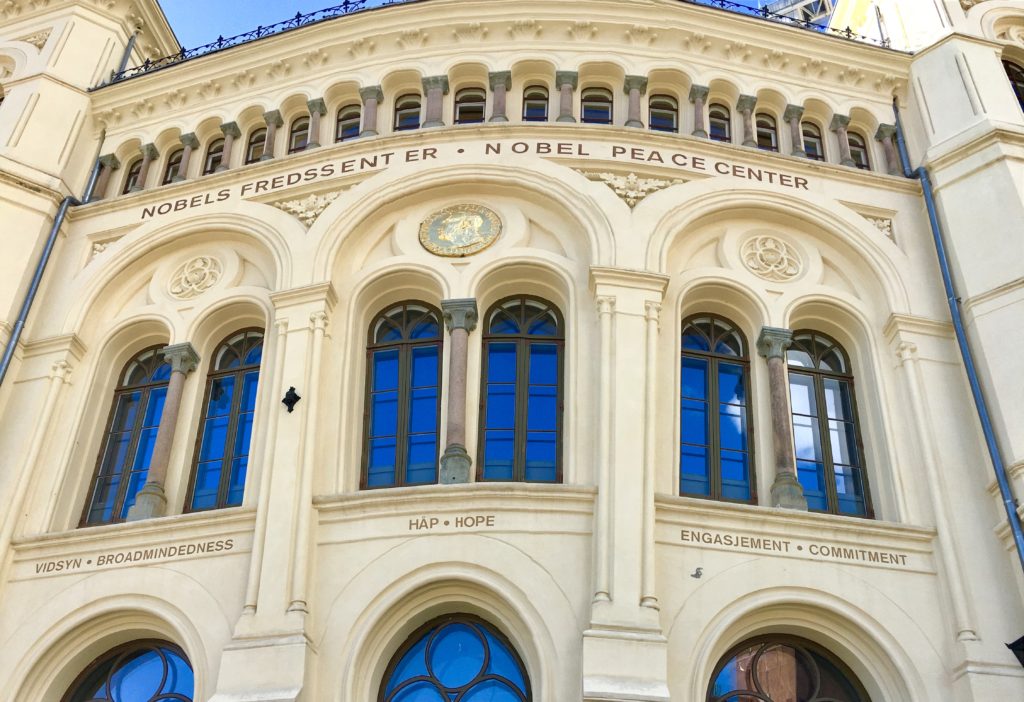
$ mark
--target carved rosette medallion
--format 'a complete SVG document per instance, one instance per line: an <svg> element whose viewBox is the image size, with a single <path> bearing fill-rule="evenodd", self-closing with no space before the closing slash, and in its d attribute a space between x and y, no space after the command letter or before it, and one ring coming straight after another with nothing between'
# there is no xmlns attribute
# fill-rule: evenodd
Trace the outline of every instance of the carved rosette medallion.
<svg viewBox="0 0 1024 702"><path fill-rule="evenodd" d="M498 215L490 209L478 205L464 204L446 208L429 216L420 226L419 239L423 247L435 255L447 257L465 257L479 252L493 244L501 234L502 224Z"/></svg>
<svg viewBox="0 0 1024 702"><path fill-rule="evenodd" d="M742 246L741 255L744 265L752 272L763 279L775 282L784 282L796 278L801 272L803 267L799 256L793 248L784 242L774 237L763 235L751 238Z"/></svg>
<svg viewBox="0 0 1024 702"><path fill-rule="evenodd" d="M189 300L197 297L215 285L223 275L223 266L219 260L211 256L199 256L182 265L171 278L168 289L171 296L180 300Z"/></svg>

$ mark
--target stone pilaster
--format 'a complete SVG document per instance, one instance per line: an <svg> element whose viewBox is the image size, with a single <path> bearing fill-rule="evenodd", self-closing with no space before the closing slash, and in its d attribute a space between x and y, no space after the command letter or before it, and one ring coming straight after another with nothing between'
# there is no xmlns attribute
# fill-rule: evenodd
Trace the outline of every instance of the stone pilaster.
<svg viewBox="0 0 1024 702"><path fill-rule="evenodd" d="M143 160L136 183L131 187L131 192L139 192L145 189L151 164L160 156L159 152L154 144L150 143L143 146L141 149L143 156Z"/></svg>
<svg viewBox="0 0 1024 702"><path fill-rule="evenodd" d="M891 175L903 175L903 169L895 142L896 132L896 127L893 125L883 124L878 127L874 138L881 143L886 159L887 173Z"/></svg>
<svg viewBox="0 0 1024 702"><path fill-rule="evenodd" d="M381 85L362 87L359 92L363 105L362 124L361 137L369 137L378 135L378 116L379 106L384 98Z"/></svg>
<svg viewBox="0 0 1024 702"><path fill-rule="evenodd" d="M835 132L839 142L840 150L841 164L845 166L855 166L856 164L852 158L848 132L848 127L850 120L848 116L837 114L834 116L830 126L830 130Z"/></svg>
<svg viewBox="0 0 1024 702"><path fill-rule="evenodd" d="M466 406L468 343L469 334L477 327L478 312L475 298L442 301L442 311L445 324L450 336L449 351L449 376L446 449L441 459L440 480L442 484L469 482L472 461L465 448L466 426Z"/></svg>
<svg viewBox="0 0 1024 702"><path fill-rule="evenodd" d="M689 94L689 99L694 107L694 128L692 135L699 138L708 138L708 133L706 128L705 109L706 102L710 89L706 86L693 85Z"/></svg>
<svg viewBox="0 0 1024 702"><path fill-rule="evenodd" d="M797 105L787 105L783 118L790 125L792 146L791 155L806 158L806 151L804 147L801 120L804 113L804 107Z"/></svg>
<svg viewBox="0 0 1024 702"><path fill-rule="evenodd" d="M309 137L307 141L306 150L318 148L321 146L321 125L322 117L326 114L327 110L325 102L322 98L316 98L307 102L307 106L310 114L309 133Z"/></svg>
<svg viewBox="0 0 1024 702"><path fill-rule="evenodd" d="M422 82L423 91L426 97L425 119L422 128L439 127L444 126L443 115L443 97L449 93L449 80L446 75L423 77Z"/></svg>
<svg viewBox="0 0 1024 702"><path fill-rule="evenodd" d="M792 343L792 332L787 329L764 327L761 332L757 344L759 354L766 359L768 365L773 445L775 456L775 476L771 488L772 506L807 511L807 503L797 476L792 434L792 418L787 385L786 360L786 351Z"/></svg>
<svg viewBox="0 0 1024 702"><path fill-rule="evenodd" d="M276 138L278 130L283 124L283 119L279 110L275 110L264 113L263 117L267 126L267 129L263 155L258 159L261 161L271 160L274 158Z"/></svg>
<svg viewBox="0 0 1024 702"><path fill-rule="evenodd" d="M646 76L626 75L624 83L624 92L628 97L628 110L627 119L625 127L644 128L641 112L641 98L647 91L648 80Z"/></svg>
<svg viewBox="0 0 1024 702"><path fill-rule="evenodd" d="M221 125L220 129L224 136L224 147L222 153L221 164L216 168L215 172L221 172L229 169L235 143L236 139L240 138L241 134L240 130L236 122L230 122Z"/></svg>
<svg viewBox="0 0 1024 702"><path fill-rule="evenodd" d="M756 147L757 143L754 130L753 115L757 101L757 97L749 95L741 95L737 102L736 109L742 115L743 121L743 132L744 136L743 145L750 147Z"/></svg>
<svg viewBox="0 0 1024 702"><path fill-rule="evenodd" d="M574 92L578 85L578 73L570 71L556 71L556 86L560 93L559 112L556 122L576 122L573 113Z"/></svg>
<svg viewBox="0 0 1024 702"><path fill-rule="evenodd" d="M198 139L194 133L189 133L181 136L180 140L184 147L181 159L177 173L172 178L172 182L177 182L184 181L187 177L188 170L193 153L200 145Z"/></svg>
<svg viewBox="0 0 1024 702"><path fill-rule="evenodd" d="M489 82L493 97L492 104L492 114L489 120L491 122L508 122L507 111L507 93L511 88L511 71L489 72Z"/></svg>

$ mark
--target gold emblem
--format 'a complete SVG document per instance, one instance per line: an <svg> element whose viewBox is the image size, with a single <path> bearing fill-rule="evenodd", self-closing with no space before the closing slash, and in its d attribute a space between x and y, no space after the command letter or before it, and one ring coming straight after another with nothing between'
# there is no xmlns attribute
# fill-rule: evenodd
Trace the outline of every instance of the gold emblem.
<svg viewBox="0 0 1024 702"><path fill-rule="evenodd" d="M419 237L422 245L433 254L448 257L462 257L474 254L490 246L500 235L502 226L501 221L497 214L488 208L477 205L465 204L446 208L431 215L421 224Z"/></svg>

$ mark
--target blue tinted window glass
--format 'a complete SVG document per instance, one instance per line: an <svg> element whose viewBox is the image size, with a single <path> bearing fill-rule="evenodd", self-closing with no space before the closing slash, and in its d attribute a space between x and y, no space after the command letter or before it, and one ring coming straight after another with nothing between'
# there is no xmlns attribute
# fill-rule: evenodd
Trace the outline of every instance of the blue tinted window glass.
<svg viewBox="0 0 1024 702"><path fill-rule="evenodd" d="M683 445L681 451L680 491L684 494L709 496L710 491L708 456L706 448L687 445Z"/></svg>
<svg viewBox="0 0 1024 702"><path fill-rule="evenodd" d="M500 343L490 342L488 346L488 382L514 383L516 379L517 360L516 343Z"/></svg>
<svg viewBox="0 0 1024 702"><path fill-rule="evenodd" d="M485 432L484 471L484 477L488 480L498 480L507 481L513 479L514 459L514 431L501 431L489 430Z"/></svg>
<svg viewBox="0 0 1024 702"><path fill-rule="evenodd" d="M392 390L398 389L399 369L399 351L395 349L374 352L372 358L373 383L371 388L375 391Z"/></svg>
<svg viewBox="0 0 1024 702"><path fill-rule="evenodd" d="M436 435L432 434L424 434L422 435L410 435L408 442L408 451L406 465L406 484L435 483L438 451Z"/></svg>
<svg viewBox="0 0 1024 702"><path fill-rule="evenodd" d="M73 692L69 702L133 702L137 700L175 699L191 702L194 689L194 675L187 661L174 651L164 647L150 647L127 654L113 653L112 658L97 666L96 673L89 675L79 689Z"/></svg>
<svg viewBox="0 0 1024 702"><path fill-rule="evenodd" d="M739 365L724 362L720 362L718 366L719 384L719 401L725 403L744 405L746 400L745 379L745 368Z"/></svg>
<svg viewBox="0 0 1024 702"><path fill-rule="evenodd" d="M708 361L700 359L684 357L682 361L682 388L681 392L683 397L702 400L707 398L707 379Z"/></svg>
<svg viewBox="0 0 1024 702"><path fill-rule="evenodd" d="M541 386L531 385L529 391L527 413L527 430L554 430L557 426L557 386Z"/></svg>
<svg viewBox="0 0 1024 702"><path fill-rule="evenodd" d="M683 400L681 410L681 437L684 444L708 445L707 428L707 403L689 400Z"/></svg>
<svg viewBox="0 0 1024 702"><path fill-rule="evenodd" d="M538 319L533 321L530 325L528 333L533 336L556 336L558 332L557 323L552 314L548 313Z"/></svg>
<svg viewBox="0 0 1024 702"><path fill-rule="evenodd" d="M554 344L533 343L530 347L530 358L529 383L534 384L558 385L558 347Z"/></svg>
<svg viewBox="0 0 1024 702"><path fill-rule="evenodd" d="M719 443L722 448L741 451L746 451L746 413L742 407L734 405L721 405L719 420Z"/></svg>
<svg viewBox="0 0 1024 702"><path fill-rule="evenodd" d="M155 369L151 377L151 382L165 382L169 380L172 371L169 363L164 363Z"/></svg>
<svg viewBox="0 0 1024 702"><path fill-rule="evenodd" d="M804 491L804 495L807 500L809 509L820 511L827 511L828 507L824 478L824 464L797 459L797 466L798 478Z"/></svg>
<svg viewBox="0 0 1024 702"><path fill-rule="evenodd" d="M749 500L751 496L749 485L748 460L746 453L730 451L722 451L720 458L722 485L722 498L736 500Z"/></svg>
<svg viewBox="0 0 1024 702"><path fill-rule="evenodd" d="M397 442L395 437L370 438L368 450L368 467L367 484L371 487L378 487L391 485L395 484L396 454L396 448Z"/></svg>
<svg viewBox="0 0 1024 702"><path fill-rule="evenodd" d="M461 698L462 702L521 702L521 698L512 687L502 681L496 680L486 680L473 687L466 695Z"/></svg>
<svg viewBox="0 0 1024 702"><path fill-rule="evenodd" d="M553 482L557 480L557 434L553 431L544 432L538 431L527 432L525 480L529 481L544 482Z"/></svg>

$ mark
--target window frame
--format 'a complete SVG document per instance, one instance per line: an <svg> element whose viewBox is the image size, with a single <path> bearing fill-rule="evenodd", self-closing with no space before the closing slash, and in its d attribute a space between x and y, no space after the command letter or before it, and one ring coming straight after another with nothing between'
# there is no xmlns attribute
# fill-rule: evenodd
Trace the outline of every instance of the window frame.
<svg viewBox="0 0 1024 702"><path fill-rule="evenodd" d="M664 93L650 95L648 102L648 126L650 130L665 133L679 133L680 120L679 105L679 100L670 94ZM672 127L670 129L655 126L656 121L655 116L655 112L666 114L671 114ZM658 105L656 106L657 103L663 103L669 107Z"/></svg>
<svg viewBox="0 0 1024 702"><path fill-rule="evenodd" d="M423 116L422 112L423 108L423 96L418 93L412 92L400 95L395 101L393 120L393 131L397 132L406 131L413 131L421 128ZM403 116L412 115L414 108L416 117L415 126L411 122L403 127L402 122ZM413 102L415 102L415 108L411 107Z"/></svg>
<svg viewBox="0 0 1024 702"><path fill-rule="evenodd" d="M732 114L728 107L721 103L710 103L708 110L708 135L710 140L720 143L733 143ZM716 137L713 125L716 121L724 127L725 133L725 138ZM721 113L716 116L716 112Z"/></svg>
<svg viewBox="0 0 1024 702"><path fill-rule="evenodd" d="M185 651L178 645L165 640L149 638L133 640L114 647L104 652L89 663L70 684L62 697L60 702L71 702L80 690L101 667L109 661L114 660L110 670L103 679L109 681L113 673L119 670L117 663L128 654L142 649L163 648L170 650L178 656L188 665L192 672L194 682L196 675L195 668ZM195 701L195 686L191 698ZM171 693L164 693L161 697L165 695Z"/></svg>
<svg viewBox="0 0 1024 702"><path fill-rule="evenodd" d="M362 119L362 106L358 103L350 103L340 107L336 113L335 128L335 143L338 143L351 140L359 137L361 133ZM343 125L353 119L353 114L355 122L355 133L349 136L345 136Z"/></svg>
<svg viewBox="0 0 1024 702"><path fill-rule="evenodd" d="M168 185L174 182L174 179L177 175L184 156L184 147L180 147L170 153L165 164L161 185Z"/></svg>
<svg viewBox="0 0 1024 702"><path fill-rule="evenodd" d="M827 155L825 147L825 140L823 135L823 131L816 123L809 121L802 121L800 126L804 149L804 154L808 159L823 162L827 162ZM818 147L816 155L811 155L808 151L807 146L809 139L817 142ZM810 137L807 135L810 130L812 133Z"/></svg>
<svg viewBox="0 0 1024 702"><path fill-rule="evenodd" d="M291 155L306 150L312 136L311 131L311 117L308 115L298 115L291 123L288 134L288 147L287 154ZM305 137L301 140L301 145L296 145L296 138L302 135L304 131Z"/></svg>
<svg viewBox="0 0 1024 702"><path fill-rule="evenodd" d="M855 167L860 170L870 171L873 170L871 159L870 149L867 139L858 132L850 130L847 134L851 157L854 162ZM863 154L863 160L858 158L858 154ZM859 142L855 144L855 139Z"/></svg>
<svg viewBox="0 0 1024 702"><path fill-rule="evenodd" d="M486 122L487 92L485 88L471 86L463 88L457 91L453 103L453 124L459 125L466 124L480 124ZM465 119L462 115L463 110L468 107L479 108L480 119ZM473 99L473 95L478 96Z"/></svg>
<svg viewBox="0 0 1024 702"><path fill-rule="evenodd" d="M125 195L130 194L132 190L139 182L139 178L141 174L144 159L140 156L135 159L131 162L126 170L126 176L120 194Z"/></svg>
<svg viewBox="0 0 1024 702"><path fill-rule="evenodd" d="M548 122L550 119L550 90L546 85L540 84L533 84L524 88L523 95L522 122ZM529 117L529 109L531 104L538 105L543 103L543 118ZM538 96L540 92L543 92L543 99ZM531 95L532 91L537 91L536 94Z"/></svg>
<svg viewBox="0 0 1024 702"><path fill-rule="evenodd" d="M267 139L267 135L268 131L266 127L257 127L250 133L246 143L246 147L244 165L249 165L261 161L266 153ZM252 156L253 149L258 145L262 147L259 156ZM261 135L263 140L256 141Z"/></svg>
<svg viewBox="0 0 1024 702"><path fill-rule="evenodd" d="M204 176L214 174L223 163L223 157L225 142L224 137L219 137L210 142L206 150L204 159L202 175ZM216 164L211 166L211 159L220 156Z"/></svg>
<svg viewBox="0 0 1024 702"><path fill-rule="evenodd" d="M778 121L772 114L765 112L759 112L754 115L755 138L758 149L764 151L772 153L780 153L780 137L778 127ZM762 144L762 135L770 135L771 144L767 146ZM762 126L762 122L765 122L765 126Z"/></svg>
<svg viewBox="0 0 1024 702"><path fill-rule="evenodd" d="M1022 111L1024 111L1024 67L1019 62L1005 57L1001 61L1012 91Z"/></svg>
<svg viewBox="0 0 1024 702"><path fill-rule="evenodd" d="M580 123L589 124L612 125L614 121L614 94L612 90L601 86L590 86L582 90L580 94ZM588 108L593 108L599 106L607 106L608 120L589 118L587 114Z"/></svg>

